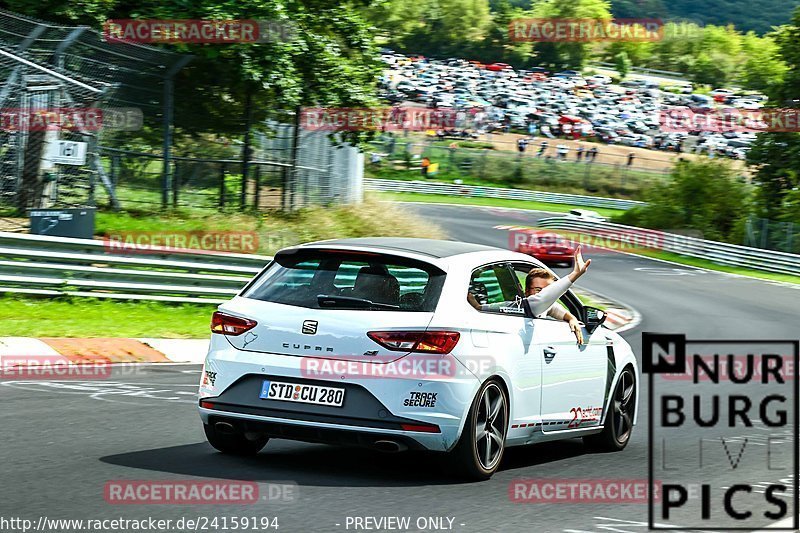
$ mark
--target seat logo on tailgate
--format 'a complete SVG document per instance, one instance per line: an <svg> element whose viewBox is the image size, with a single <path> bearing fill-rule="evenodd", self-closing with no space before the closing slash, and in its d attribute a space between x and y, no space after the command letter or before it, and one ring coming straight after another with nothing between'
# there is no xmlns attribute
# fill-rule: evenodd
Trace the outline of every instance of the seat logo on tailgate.
<svg viewBox="0 0 800 533"><path fill-rule="evenodd" d="M318 322L314 320L305 320L302 325L302 333L312 335L317 333Z"/></svg>

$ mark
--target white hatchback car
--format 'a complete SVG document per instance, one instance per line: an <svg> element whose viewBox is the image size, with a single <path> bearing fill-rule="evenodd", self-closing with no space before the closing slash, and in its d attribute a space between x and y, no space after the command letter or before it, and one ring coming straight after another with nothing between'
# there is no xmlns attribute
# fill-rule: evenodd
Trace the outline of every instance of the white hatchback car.
<svg viewBox="0 0 800 533"><path fill-rule="evenodd" d="M569 291L555 304L565 306L584 323L584 345L578 345L566 322L534 316L522 292L526 273L542 264L529 256L497 248L460 242L401 238L361 238L318 242L282 250L242 291L214 314L210 347L202 372L199 409L209 443L220 451L235 454L257 454L271 438L365 446L386 451L414 449L448 452L461 476L486 480L499 466L505 447L579 437L594 448L613 451L625 448L637 417L639 370L630 346L617 334L603 327L604 312L584 305ZM491 311L478 311L467 300L468 291L481 303L494 304Z"/></svg>

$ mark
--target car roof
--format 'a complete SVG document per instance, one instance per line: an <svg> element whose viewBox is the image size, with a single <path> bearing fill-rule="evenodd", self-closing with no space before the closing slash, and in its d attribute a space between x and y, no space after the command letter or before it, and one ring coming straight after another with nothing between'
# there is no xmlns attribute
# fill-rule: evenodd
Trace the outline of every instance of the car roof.
<svg viewBox="0 0 800 533"><path fill-rule="evenodd" d="M351 248L367 248L391 252L399 252L423 255L440 259L470 253L492 251L490 252L507 251L500 248L478 244L455 241L418 238L388 237L368 237L362 238L338 239L308 243L300 247L332 247L344 249Z"/></svg>

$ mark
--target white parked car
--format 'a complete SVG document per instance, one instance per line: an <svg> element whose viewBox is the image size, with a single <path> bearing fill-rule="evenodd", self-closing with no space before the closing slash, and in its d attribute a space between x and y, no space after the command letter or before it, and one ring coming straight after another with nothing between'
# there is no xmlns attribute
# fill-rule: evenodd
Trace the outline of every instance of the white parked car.
<svg viewBox="0 0 800 533"><path fill-rule="evenodd" d="M754 100L746 99L737 99L732 102L733 107L749 110L757 110L762 108L763 104Z"/></svg>
<svg viewBox="0 0 800 533"><path fill-rule="evenodd" d="M733 90L729 89L728 89L719 88L714 90L709 93L712 97L721 96L730 96L734 94L735 94Z"/></svg>
<svg viewBox="0 0 800 533"><path fill-rule="evenodd" d="M235 298L221 305L213 317L211 341L201 377L199 410L210 445L225 453L246 455L259 452L271 438L365 446L386 451L421 449L446 453L460 475L485 480L497 470L506 447L581 436L592 448L608 451L622 450L628 442L637 417L640 372L632 349L619 335L603 326L604 311L585 306L568 290L555 305L563 305L584 323L584 344L578 345L566 322L533 316L522 290L526 273L543 264L528 255L486 246L449 241L399 238L366 238L318 242L282 250ZM480 303L495 304L480 312L467 301L468 292Z"/></svg>
<svg viewBox="0 0 800 533"><path fill-rule="evenodd" d="M599 74L594 75L590 76L586 79L593 82L597 84L602 84L604 85L612 83L612 78L608 76Z"/></svg>

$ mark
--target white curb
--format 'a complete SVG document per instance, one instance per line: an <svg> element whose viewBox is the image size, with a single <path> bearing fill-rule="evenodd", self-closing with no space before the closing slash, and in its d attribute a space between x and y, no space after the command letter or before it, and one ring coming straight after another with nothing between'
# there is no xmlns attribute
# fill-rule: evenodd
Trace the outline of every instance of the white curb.
<svg viewBox="0 0 800 533"><path fill-rule="evenodd" d="M164 339L140 338L139 341L147 345L160 352L172 362L187 363L194 363L203 364L209 348L209 339Z"/></svg>

